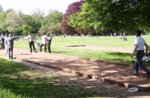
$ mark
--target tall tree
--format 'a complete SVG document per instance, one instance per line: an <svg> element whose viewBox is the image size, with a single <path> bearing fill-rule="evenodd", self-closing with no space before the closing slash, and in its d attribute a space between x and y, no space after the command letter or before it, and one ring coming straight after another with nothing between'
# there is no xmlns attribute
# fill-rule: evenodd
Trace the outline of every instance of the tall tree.
<svg viewBox="0 0 150 98"><path fill-rule="evenodd" d="M33 29L33 33L38 33L38 32L42 25L44 20L44 11L40 9L35 9L32 14L32 19L34 23L32 25Z"/></svg>
<svg viewBox="0 0 150 98"><path fill-rule="evenodd" d="M4 23L6 27L6 30L11 33L15 33L19 31L19 27L22 23L21 18L17 15L15 11L11 10L9 11L8 12L5 19L5 23Z"/></svg>
<svg viewBox="0 0 150 98"><path fill-rule="evenodd" d="M19 31L22 33L20 34L26 35L30 32L33 32L33 26L34 22L32 16L23 14L24 13L20 13L19 15L21 18L23 23L22 24L19 28Z"/></svg>
<svg viewBox="0 0 150 98"><path fill-rule="evenodd" d="M39 31L39 33L47 32L48 33L53 33L57 35L61 34L60 24L62 21L62 16L63 14L62 13L55 10L51 10L49 14L46 16L45 16L43 24Z"/></svg>
<svg viewBox="0 0 150 98"><path fill-rule="evenodd" d="M81 8L83 1L83 0L78 1L80 2L75 2L69 5L67 10L66 11L66 12L63 17L63 21L61 26L62 32L69 34L72 34L79 33L75 31L73 27L69 26L68 22L69 18L71 15L76 13L81 12Z"/></svg>
<svg viewBox="0 0 150 98"><path fill-rule="evenodd" d="M104 31L107 31L111 30L119 32L121 31L125 31L130 33L134 31L135 29L139 29L141 28L147 30L149 30L146 28L149 28L149 24L150 12L148 11L150 2L149 0L85 0L85 2L82 7L82 11L79 13L75 14L71 16L69 22L70 26L77 28L86 29L90 29L94 32L100 33Z"/></svg>
<svg viewBox="0 0 150 98"><path fill-rule="evenodd" d="M6 18L6 14L8 13L5 12L1 12L0 15L0 33L2 33L6 32L6 27L4 23Z"/></svg>

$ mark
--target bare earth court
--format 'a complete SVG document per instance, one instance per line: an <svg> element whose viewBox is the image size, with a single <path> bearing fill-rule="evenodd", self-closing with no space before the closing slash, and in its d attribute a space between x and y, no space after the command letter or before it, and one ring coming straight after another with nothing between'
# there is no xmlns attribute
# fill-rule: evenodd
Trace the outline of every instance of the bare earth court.
<svg viewBox="0 0 150 98"><path fill-rule="evenodd" d="M53 54L45 53L41 52L35 53L30 54L29 51L20 49L14 49L14 55L17 59L16 60L23 63L24 62L34 63L35 64L46 67L61 70L68 73L73 74L90 79L97 81L111 84L112 85L116 85L117 88L118 86L118 90L121 87L125 87L124 92L125 96L129 96L127 95L134 96L140 96L145 95L148 97L150 96L149 92L142 92L143 90L150 91L150 79L147 79L145 73L141 72L139 73L142 74L138 77L133 75L132 65L126 65L118 63L112 63L101 61L97 61L91 60L81 59L77 57L64 55L58 54ZM137 87L140 89L139 93L131 93L127 92L127 88L131 88L129 87ZM6 58L4 50L0 50L0 55ZM93 84L94 86L94 81Z"/></svg>

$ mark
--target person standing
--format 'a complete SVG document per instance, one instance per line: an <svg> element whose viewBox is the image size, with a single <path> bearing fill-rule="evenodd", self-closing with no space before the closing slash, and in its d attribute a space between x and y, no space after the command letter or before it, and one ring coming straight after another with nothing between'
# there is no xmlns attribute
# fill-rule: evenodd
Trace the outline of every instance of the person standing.
<svg viewBox="0 0 150 98"><path fill-rule="evenodd" d="M47 50L46 45L47 41L47 37L46 33L43 33L42 35L42 39L41 37L42 41L40 47L40 52L42 52L42 47L44 46L45 53Z"/></svg>
<svg viewBox="0 0 150 98"><path fill-rule="evenodd" d="M1 34L1 40L2 44L1 42L1 48L5 48L5 39L3 34Z"/></svg>
<svg viewBox="0 0 150 98"><path fill-rule="evenodd" d="M16 59L13 57L13 53L14 43L14 39L17 39L13 37L12 34L9 34L8 38L6 39L6 43L8 51L7 53L8 55L8 59Z"/></svg>
<svg viewBox="0 0 150 98"><path fill-rule="evenodd" d="M1 44L2 42L1 41L2 39L1 35L0 37L0 45L3 45Z"/></svg>
<svg viewBox="0 0 150 98"><path fill-rule="evenodd" d="M146 46L146 54L148 51L148 46L145 40L141 37L142 31L141 30L137 30L136 32L136 36L137 38L135 40L134 44L135 46L133 52L131 56L134 56L132 55L136 54L136 59L134 71L134 74L138 76L139 72L138 74L139 70L139 68L140 66L142 70L146 72L147 76L147 78L150 78L150 72L143 63L142 59L144 55L144 46Z"/></svg>
<svg viewBox="0 0 150 98"><path fill-rule="evenodd" d="M49 33L47 37L48 42L47 43L48 48L48 52L51 53L51 47L52 35Z"/></svg>
<svg viewBox="0 0 150 98"><path fill-rule="evenodd" d="M5 54L8 54L8 48L6 42L7 44L8 33L6 33L6 35L4 37L4 42Z"/></svg>
<svg viewBox="0 0 150 98"><path fill-rule="evenodd" d="M29 32L27 37L29 42L29 43L30 52L31 54L33 49L36 54L36 51L34 43L35 38L34 37L31 33L30 34Z"/></svg>

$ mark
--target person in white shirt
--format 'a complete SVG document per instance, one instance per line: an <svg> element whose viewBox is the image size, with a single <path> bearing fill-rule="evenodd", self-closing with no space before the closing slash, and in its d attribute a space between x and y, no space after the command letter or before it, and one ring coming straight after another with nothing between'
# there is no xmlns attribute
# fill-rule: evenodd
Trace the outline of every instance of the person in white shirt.
<svg viewBox="0 0 150 98"><path fill-rule="evenodd" d="M34 43L35 37L30 33L29 32L27 37L29 42L30 52L31 54L32 52L32 50L34 50L35 54L36 52L36 51ZM33 49L32 49L32 48L33 48Z"/></svg>
<svg viewBox="0 0 150 98"><path fill-rule="evenodd" d="M142 31L141 30L137 30L136 33L136 37L137 37L134 43L135 46L133 51L132 56L136 53L136 60L135 65L134 74L138 76L139 68L139 67L143 68L141 69L147 73L147 78L150 78L150 72L145 66L143 63L142 59L144 55L144 46L146 46L146 54L148 51L148 46L145 40L141 37Z"/></svg>
<svg viewBox="0 0 150 98"><path fill-rule="evenodd" d="M4 44L5 50L5 54L8 54L8 48L6 42L7 44L8 32L4 37Z"/></svg>
<svg viewBox="0 0 150 98"><path fill-rule="evenodd" d="M40 53L42 50L43 45L44 47L45 53L47 50L46 46L47 42L47 37L46 33L43 33L42 36L41 40L42 40L40 47Z"/></svg>

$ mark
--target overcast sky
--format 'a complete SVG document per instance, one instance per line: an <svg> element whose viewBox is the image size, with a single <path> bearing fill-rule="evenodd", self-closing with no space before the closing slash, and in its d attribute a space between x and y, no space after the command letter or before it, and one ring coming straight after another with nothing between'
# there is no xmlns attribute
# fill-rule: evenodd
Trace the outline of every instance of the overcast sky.
<svg viewBox="0 0 150 98"><path fill-rule="evenodd" d="M26 14L30 14L34 11L38 9L39 9L43 10L45 14L49 14L47 13L51 10L57 10L64 13L68 6L70 4L74 2L78 1L80 0L0 0L0 4L2 5L4 11L5 10L12 8L16 11L20 11Z"/></svg>

